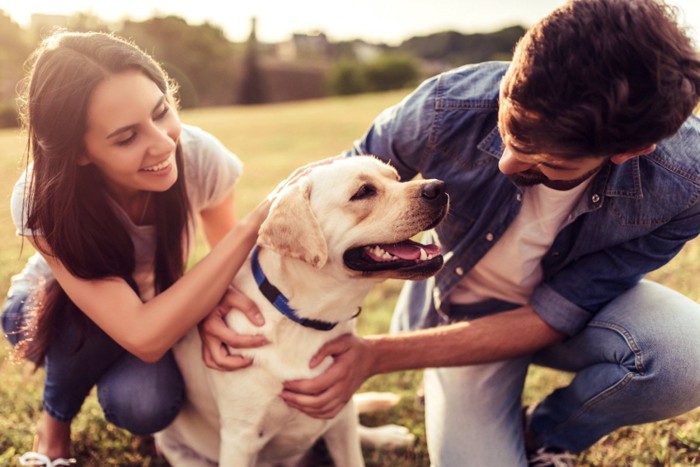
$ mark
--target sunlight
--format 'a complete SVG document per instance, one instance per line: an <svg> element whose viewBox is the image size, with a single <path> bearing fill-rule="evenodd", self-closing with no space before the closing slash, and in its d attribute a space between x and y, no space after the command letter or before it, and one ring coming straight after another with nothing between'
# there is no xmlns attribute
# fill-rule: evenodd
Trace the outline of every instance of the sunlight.
<svg viewBox="0 0 700 467"><path fill-rule="evenodd" d="M324 32L333 41L358 39L395 45L408 38L448 30L456 30L464 33L489 32L516 24L530 26L566 0L502 0L498 3L479 0L360 0L349 3L330 2L322 0L298 0L294 2L279 0L261 0L225 4L222 0L199 0L195 2L164 2L156 0L121 0L117 2L107 2L95 0L42 0L20 1L1 0L0 9L10 14L11 18L24 27L29 27L32 13L71 15L80 12L89 13L107 21L116 21L126 18L141 21L157 15L175 15L183 18L191 24L211 23L222 28L231 41L244 41L250 33L250 18L258 18L258 39L264 42L279 42L288 40L294 33ZM700 44L700 2L696 0L669 0L668 4L678 6L680 22L690 28L696 44Z"/></svg>

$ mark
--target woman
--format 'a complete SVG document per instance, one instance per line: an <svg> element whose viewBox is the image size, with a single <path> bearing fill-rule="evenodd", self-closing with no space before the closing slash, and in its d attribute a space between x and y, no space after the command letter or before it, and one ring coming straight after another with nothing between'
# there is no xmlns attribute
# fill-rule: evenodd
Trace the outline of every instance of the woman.
<svg viewBox="0 0 700 467"><path fill-rule="evenodd" d="M257 231L268 210L272 195L236 224L233 205L233 187L241 171L241 162L210 134L179 122L172 84L155 61L132 44L106 33L58 33L44 40L34 55L24 100L23 117L28 136L28 152L33 161L15 187L10 207L17 230L39 251L13 280L3 312L3 327L11 343L28 358L45 368L44 411L38 423L34 451L24 461L64 466L70 454L70 424L93 385L108 421L135 434L152 433L166 427L178 412L185 390L170 349L177 340L215 309L255 241ZM184 274L186 258L193 236L197 214L212 252ZM226 361L227 368L247 366L251 361L221 353L220 339L206 338L205 360ZM228 336L231 343L238 339L239 347L265 344L260 336ZM262 319L250 303L242 303L251 320Z"/></svg>

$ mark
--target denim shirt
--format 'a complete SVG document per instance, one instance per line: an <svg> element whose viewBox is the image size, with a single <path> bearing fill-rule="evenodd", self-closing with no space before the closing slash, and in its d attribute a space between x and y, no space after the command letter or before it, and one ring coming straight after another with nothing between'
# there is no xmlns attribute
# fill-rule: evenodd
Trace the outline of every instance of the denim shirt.
<svg viewBox="0 0 700 467"><path fill-rule="evenodd" d="M462 278L500 238L520 210L523 193L497 167L504 148L497 128L498 88L509 63L489 62L458 68L427 80L401 102L380 114L363 137L345 154L373 154L391 163L405 181L419 176L444 180L451 200L450 212L441 225L428 234L429 240L442 246L446 266L434 277L423 281L405 283L392 325L395 330L429 327L449 322L449 294ZM542 259L543 279L530 296L530 304L542 319L554 328L569 335L578 333L602 307L635 284L647 273L665 264L700 231L700 119L692 115L675 135L658 143L655 152L617 165L607 162L595 176Z"/></svg>

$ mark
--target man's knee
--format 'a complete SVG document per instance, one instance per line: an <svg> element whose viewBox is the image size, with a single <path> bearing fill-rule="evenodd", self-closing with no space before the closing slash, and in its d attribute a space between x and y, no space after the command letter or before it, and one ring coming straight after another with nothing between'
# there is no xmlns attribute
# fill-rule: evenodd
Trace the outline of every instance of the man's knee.
<svg viewBox="0 0 700 467"><path fill-rule="evenodd" d="M629 347L629 355L634 355L636 369L639 377L655 382L654 387L667 387L663 394L658 396L671 404L677 404L678 413L689 410L700 405L700 347L697 342L700 335L700 304L664 286L648 281L642 281L639 285L613 302L593 320L592 325L602 326L607 325L624 339Z"/></svg>

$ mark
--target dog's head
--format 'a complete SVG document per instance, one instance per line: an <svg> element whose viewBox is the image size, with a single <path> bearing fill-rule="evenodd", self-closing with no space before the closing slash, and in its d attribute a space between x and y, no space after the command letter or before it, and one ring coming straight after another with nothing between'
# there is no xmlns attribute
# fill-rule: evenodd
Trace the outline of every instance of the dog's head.
<svg viewBox="0 0 700 467"><path fill-rule="evenodd" d="M372 156L358 156L336 160L330 164L317 166L301 179L283 190L273 204L268 217L260 228L258 243L283 255L300 259L317 268L338 267L351 276L409 279L421 279L434 275L442 266L443 260L437 245L422 245L409 239L420 232L434 228L448 212L449 198L445 191L443 182L436 180L419 180L401 183L395 169Z"/></svg>

